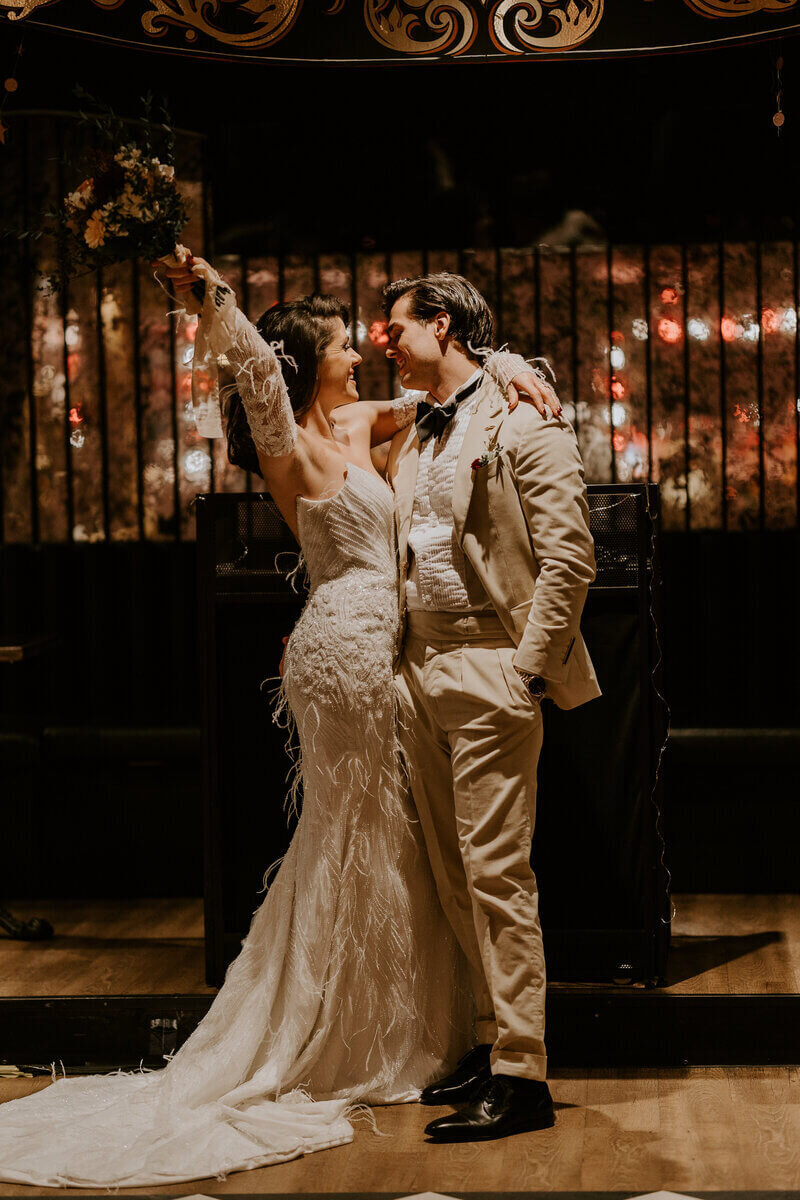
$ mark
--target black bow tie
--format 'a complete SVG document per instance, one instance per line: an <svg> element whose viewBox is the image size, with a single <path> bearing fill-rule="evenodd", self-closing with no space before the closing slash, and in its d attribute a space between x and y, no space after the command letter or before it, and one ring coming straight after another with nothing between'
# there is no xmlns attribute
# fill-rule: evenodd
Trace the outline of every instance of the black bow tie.
<svg viewBox="0 0 800 1200"><path fill-rule="evenodd" d="M474 393L482 381L482 374L461 390L456 392L446 403L438 405L430 405L425 400L418 403L415 420L417 435L421 444L432 436L440 438L446 427L455 414L459 404Z"/></svg>

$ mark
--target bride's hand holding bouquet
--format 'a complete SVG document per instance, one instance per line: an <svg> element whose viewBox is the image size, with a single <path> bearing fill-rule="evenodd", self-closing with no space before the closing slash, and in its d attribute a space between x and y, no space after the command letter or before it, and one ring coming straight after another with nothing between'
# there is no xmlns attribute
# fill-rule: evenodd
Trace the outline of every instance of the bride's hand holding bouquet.
<svg viewBox="0 0 800 1200"><path fill-rule="evenodd" d="M163 274L168 282L169 290L190 315L199 315L202 311L205 292L204 278L215 274L210 266L203 258L195 258L187 248L178 243L170 255L162 256L154 261L152 265Z"/></svg>

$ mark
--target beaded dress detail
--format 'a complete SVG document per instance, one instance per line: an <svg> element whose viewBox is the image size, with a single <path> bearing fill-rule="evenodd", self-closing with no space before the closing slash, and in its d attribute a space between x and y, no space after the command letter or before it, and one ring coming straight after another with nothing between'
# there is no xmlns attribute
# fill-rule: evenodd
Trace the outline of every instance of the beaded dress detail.
<svg viewBox="0 0 800 1200"><path fill-rule="evenodd" d="M300 542L311 584L307 602L286 647L280 710L296 723L301 751L297 776L304 798L291 844L210 1011L163 1071L62 1079L32 1096L0 1105L0 1180L44 1186L138 1186L199 1179L274 1163L351 1141L353 1106L414 1100L428 1080L447 1069L470 1044L472 1015L458 951L441 910L398 756L392 669L398 618L392 494L381 478L351 463L340 491L316 502L297 499ZM279 367L267 344L250 338L237 379L248 412L274 385ZM268 431L262 419L261 434L288 446L293 431ZM269 803L274 764L265 763L264 803Z"/></svg>

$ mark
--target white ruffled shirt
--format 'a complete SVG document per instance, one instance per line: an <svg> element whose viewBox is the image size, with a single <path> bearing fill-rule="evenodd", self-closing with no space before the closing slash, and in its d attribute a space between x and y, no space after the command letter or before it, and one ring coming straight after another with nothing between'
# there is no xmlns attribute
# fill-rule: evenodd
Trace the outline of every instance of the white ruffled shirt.
<svg viewBox="0 0 800 1200"><path fill-rule="evenodd" d="M468 424L477 406L479 396L475 395L460 404L440 439L429 437L421 448L408 546L409 552L409 570L406 586L407 610L477 612L492 608L488 596L483 603L474 604L477 580L471 583L472 603L466 585L466 566L463 551L456 537L453 521L452 498L456 467ZM453 395L467 388L483 373L479 368Z"/></svg>

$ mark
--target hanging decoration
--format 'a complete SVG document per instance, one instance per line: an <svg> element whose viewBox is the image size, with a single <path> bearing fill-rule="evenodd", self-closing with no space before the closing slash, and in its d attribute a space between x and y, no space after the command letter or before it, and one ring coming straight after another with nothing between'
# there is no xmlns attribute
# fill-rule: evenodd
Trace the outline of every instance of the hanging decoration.
<svg viewBox="0 0 800 1200"><path fill-rule="evenodd" d="M16 93L18 89L17 75L19 62L22 52L22 39L20 38L14 58L14 63L11 73L4 81L2 95L0 99L0 145L6 145L6 136L10 130L3 120L5 107L8 98Z"/></svg>
<svg viewBox="0 0 800 1200"><path fill-rule="evenodd" d="M328 63L445 60L479 61L568 57L593 58L673 52L778 38L800 31L800 0L678 0L657 6L649 0L509 0L328 0L250 0L41 0L0 0L0 20L30 24L101 39L206 57Z"/></svg>
<svg viewBox="0 0 800 1200"><path fill-rule="evenodd" d="M783 88L782 72L784 63L782 55L778 54L775 67L776 87L776 95L775 97L776 109L772 117L772 122L779 137L785 121L785 115L782 108Z"/></svg>

